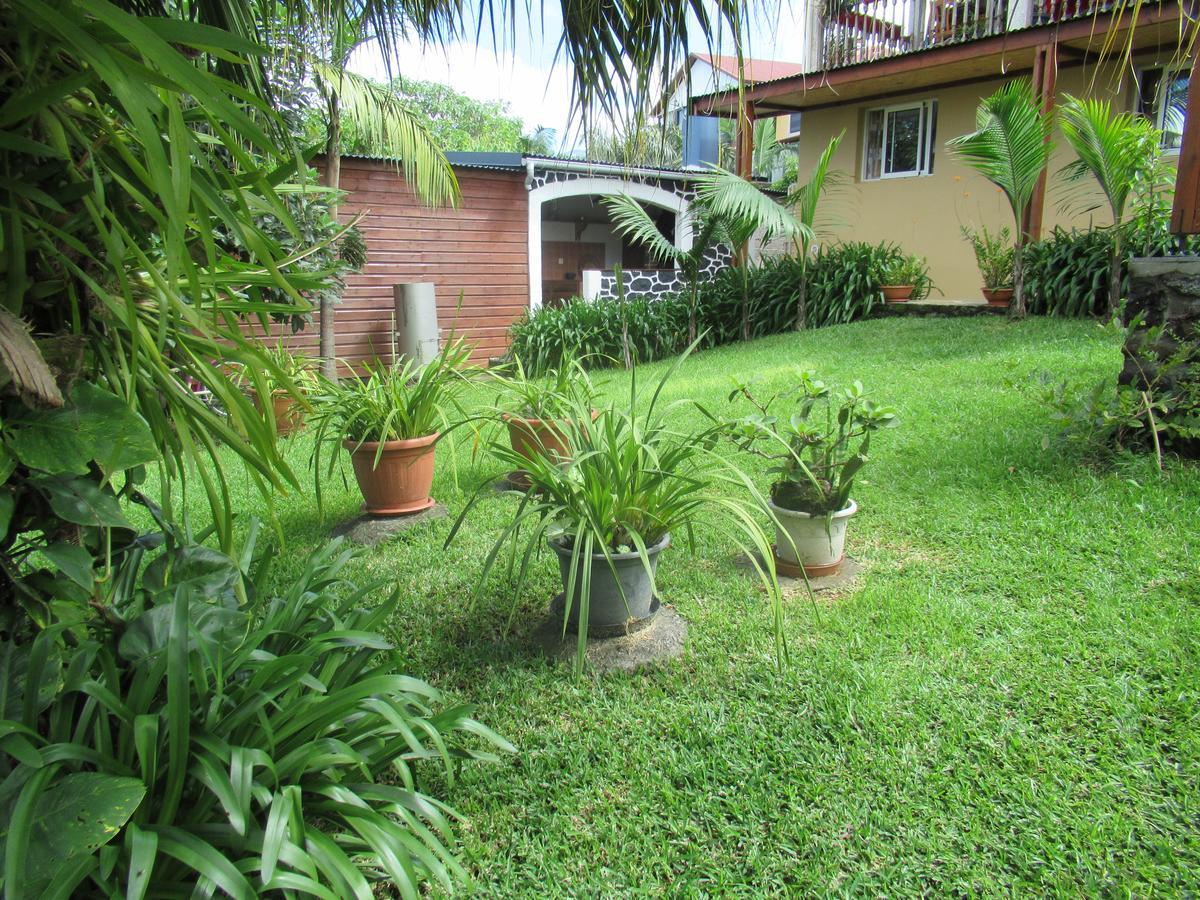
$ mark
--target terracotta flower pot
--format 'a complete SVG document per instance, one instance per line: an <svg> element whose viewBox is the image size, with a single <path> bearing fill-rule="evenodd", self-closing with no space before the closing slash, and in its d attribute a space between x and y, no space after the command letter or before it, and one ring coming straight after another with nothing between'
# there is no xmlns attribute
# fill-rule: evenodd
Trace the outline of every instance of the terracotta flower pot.
<svg viewBox="0 0 1200 900"><path fill-rule="evenodd" d="M984 297L990 306L999 307L1006 307L1009 305L1014 293L1014 288L1003 288L991 289L984 287L982 291Z"/></svg>
<svg viewBox="0 0 1200 900"><path fill-rule="evenodd" d="M429 496L433 480L436 442L440 434L435 433L418 438L385 442L377 466L375 460L380 446L378 442L343 441L343 446L351 452L351 458L357 481L365 501L364 508L369 514L377 516L395 516L413 514L432 507L435 501Z"/></svg>
<svg viewBox="0 0 1200 900"><path fill-rule="evenodd" d="M882 285L881 290L886 301L893 302L904 302L910 299L915 288L915 285Z"/></svg>
<svg viewBox="0 0 1200 900"><path fill-rule="evenodd" d="M272 395L272 406L278 435L285 435L303 428L304 422L304 411L294 396L281 392L277 392Z"/></svg>
<svg viewBox="0 0 1200 900"><path fill-rule="evenodd" d="M560 422L553 420L520 417L506 413L502 418L508 428L511 448L518 454L527 459L531 459L537 456L546 455L559 461L569 460L571 453L567 437L563 432ZM509 474L509 483L523 490L529 489L530 483L527 473L519 470ZM593 409L591 414L593 422L600 413Z"/></svg>
<svg viewBox="0 0 1200 900"><path fill-rule="evenodd" d="M504 420L508 428L510 441L513 451L528 459L543 455L565 459L570 455L567 439L557 421L534 418L524 418L513 415L504 415Z"/></svg>

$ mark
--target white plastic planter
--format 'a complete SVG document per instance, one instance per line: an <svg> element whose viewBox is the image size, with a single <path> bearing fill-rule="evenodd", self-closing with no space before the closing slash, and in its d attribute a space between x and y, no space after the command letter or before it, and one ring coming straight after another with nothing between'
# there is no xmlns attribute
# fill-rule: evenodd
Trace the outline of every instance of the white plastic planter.
<svg viewBox="0 0 1200 900"><path fill-rule="evenodd" d="M843 559L846 532L849 520L857 511L857 505L852 499L848 506L829 517L823 514L814 516L808 513L787 509L768 501L770 508L777 520L777 536L775 552L779 561L792 566L803 566L809 575L832 574Z"/></svg>

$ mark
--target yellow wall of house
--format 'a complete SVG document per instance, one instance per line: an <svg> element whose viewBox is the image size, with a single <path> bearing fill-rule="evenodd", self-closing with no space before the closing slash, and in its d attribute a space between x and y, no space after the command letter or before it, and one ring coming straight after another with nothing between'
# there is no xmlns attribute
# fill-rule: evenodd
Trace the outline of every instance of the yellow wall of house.
<svg viewBox="0 0 1200 900"><path fill-rule="evenodd" d="M1012 227L1012 216L1004 195L987 180L953 158L944 145L947 140L975 129L975 110L980 100L1002 86L1004 79L936 90L876 102L804 112L799 140L800 174L802 181L833 135L846 131L832 166L844 179L827 197L818 213L818 236L823 240L891 241L928 260L933 280L946 299L979 299L981 281L970 245L961 237L960 226ZM862 181L862 125L866 108L928 99L938 100L933 172L929 175ZM1069 228L1112 223L1106 207L1090 212L1082 211L1078 186L1068 187L1057 173L1075 157L1056 128L1043 222L1043 235L1057 225ZM1059 94L1085 95L1093 82L1091 70L1078 67L1059 70L1056 88ZM1095 79L1095 93L1109 96L1117 109L1132 108L1131 90L1114 90L1111 80Z"/></svg>

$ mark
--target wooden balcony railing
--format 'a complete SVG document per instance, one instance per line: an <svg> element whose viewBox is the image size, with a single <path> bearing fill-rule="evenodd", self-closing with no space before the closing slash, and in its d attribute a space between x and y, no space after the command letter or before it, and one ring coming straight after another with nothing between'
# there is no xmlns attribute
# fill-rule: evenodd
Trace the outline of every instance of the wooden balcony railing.
<svg viewBox="0 0 1200 900"><path fill-rule="evenodd" d="M1111 0L833 0L824 22L821 68L831 69L882 59L914 51L1002 34L1006 31L1089 16L1108 7Z"/></svg>

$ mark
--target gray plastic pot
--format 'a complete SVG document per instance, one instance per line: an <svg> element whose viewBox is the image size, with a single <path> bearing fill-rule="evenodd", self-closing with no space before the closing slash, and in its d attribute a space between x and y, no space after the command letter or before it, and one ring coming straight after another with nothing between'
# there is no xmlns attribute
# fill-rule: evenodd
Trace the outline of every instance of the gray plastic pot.
<svg viewBox="0 0 1200 900"><path fill-rule="evenodd" d="M591 585L588 609L588 631L610 628L647 617L650 613L653 599L653 585L637 552L612 554L612 567L602 554L591 556ZM572 550L551 539L550 546L558 555L564 592L569 582L572 557ZM577 624L582 578L582 572L576 579L574 596L567 605L569 612L568 622L573 625ZM670 545L669 533L647 550L651 570L656 572L659 553Z"/></svg>

